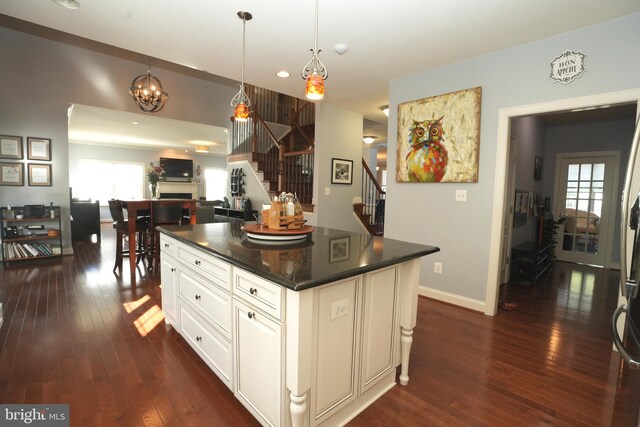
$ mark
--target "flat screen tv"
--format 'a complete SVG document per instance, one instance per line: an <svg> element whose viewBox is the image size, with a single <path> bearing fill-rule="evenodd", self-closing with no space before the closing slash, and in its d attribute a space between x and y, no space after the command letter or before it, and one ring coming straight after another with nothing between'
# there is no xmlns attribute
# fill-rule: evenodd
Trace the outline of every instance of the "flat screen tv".
<svg viewBox="0 0 640 427"><path fill-rule="evenodd" d="M189 159L180 159L168 158L160 157L160 166L164 169L166 178L193 178L193 160Z"/></svg>

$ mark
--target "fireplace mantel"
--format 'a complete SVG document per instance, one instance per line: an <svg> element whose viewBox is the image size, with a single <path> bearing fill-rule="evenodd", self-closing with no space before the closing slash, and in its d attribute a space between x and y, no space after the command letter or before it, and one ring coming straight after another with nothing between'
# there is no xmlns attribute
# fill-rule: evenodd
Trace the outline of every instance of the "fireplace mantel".
<svg viewBox="0 0 640 427"><path fill-rule="evenodd" d="M193 200L198 198L198 183L184 182L160 181L158 184L158 194L161 195L164 193L190 193Z"/></svg>

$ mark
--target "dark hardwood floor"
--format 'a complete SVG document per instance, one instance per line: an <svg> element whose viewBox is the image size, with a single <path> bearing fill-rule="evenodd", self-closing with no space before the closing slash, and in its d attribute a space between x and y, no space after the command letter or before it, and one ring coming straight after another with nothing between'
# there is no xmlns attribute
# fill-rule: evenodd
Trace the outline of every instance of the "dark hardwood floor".
<svg viewBox="0 0 640 427"><path fill-rule="evenodd" d="M167 327L162 319L159 280L141 267L137 287L130 287L127 271L122 278L112 273L115 244L111 225L103 225L101 243L85 242L75 245L75 254L57 262L42 262L30 265L17 263L0 269L0 300L5 307L4 324L0 330L0 403L70 403L71 426L253 426L257 423L171 326ZM612 351L608 321L617 303L617 273L557 262L545 287L535 294L527 286L510 286L509 301L518 304L514 311L502 311L491 317L423 298L419 300L418 319L411 357L409 385L394 387L348 425L359 426L633 426L640 382L635 372L619 376L619 355Z"/></svg>

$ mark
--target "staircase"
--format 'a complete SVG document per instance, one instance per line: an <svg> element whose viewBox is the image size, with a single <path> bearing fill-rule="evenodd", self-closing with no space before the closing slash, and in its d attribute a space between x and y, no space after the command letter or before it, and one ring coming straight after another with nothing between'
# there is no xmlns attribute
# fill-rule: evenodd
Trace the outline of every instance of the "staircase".
<svg viewBox="0 0 640 427"><path fill-rule="evenodd" d="M362 159L363 170L362 179L362 194L359 202L353 204L354 212L364 226L371 235L380 236L384 236L384 227L385 207L386 193L382 188L364 160Z"/></svg>
<svg viewBox="0 0 640 427"><path fill-rule="evenodd" d="M283 191L296 193L305 211L313 211L313 171L314 157L315 111L314 104L264 89L248 86L248 93L253 105L251 117L246 123L233 121L232 132L232 152L228 160L232 161L247 160L262 179L263 186L271 197Z"/></svg>

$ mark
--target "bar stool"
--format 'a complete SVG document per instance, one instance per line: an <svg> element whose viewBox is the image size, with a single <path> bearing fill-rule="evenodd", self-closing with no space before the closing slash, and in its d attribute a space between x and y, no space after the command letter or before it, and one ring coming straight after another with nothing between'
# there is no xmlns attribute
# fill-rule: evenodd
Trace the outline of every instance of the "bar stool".
<svg viewBox="0 0 640 427"><path fill-rule="evenodd" d="M118 269L122 269L122 261L124 256L129 256L129 250L123 250L123 240L128 234L128 221L124 216L122 205L120 201L111 199L109 202L110 213L113 220L113 227L116 231L116 258L113 270L114 272ZM135 230L137 234L136 263L138 263L148 254L148 241L147 237L150 227L148 217L141 217L136 220L136 225Z"/></svg>
<svg viewBox="0 0 640 427"><path fill-rule="evenodd" d="M151 215L152 233L152 242L151 246L152 250L152 265L148 268L158 272L157 267L159 264L160 251L159 244L159 231L157 230L157 226L162 225L181 225L183 204L181 201L169 201L155 200L152 205Z"/></svg>

